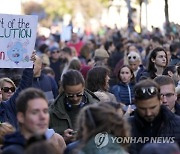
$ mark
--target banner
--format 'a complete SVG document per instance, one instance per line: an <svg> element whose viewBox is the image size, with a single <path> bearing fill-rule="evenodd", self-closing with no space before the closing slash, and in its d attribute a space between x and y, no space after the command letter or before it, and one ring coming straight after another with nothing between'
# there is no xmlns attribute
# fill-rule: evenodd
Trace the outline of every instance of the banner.
<svg viewBox="0 0 180 154"><path fill-rule="evenodd" d="M38 17L33 15L16 15L0 14L0 68L32 68L34 62L30 61L31 55L34 49L36 39L36 35L37 27Z"/></svg>

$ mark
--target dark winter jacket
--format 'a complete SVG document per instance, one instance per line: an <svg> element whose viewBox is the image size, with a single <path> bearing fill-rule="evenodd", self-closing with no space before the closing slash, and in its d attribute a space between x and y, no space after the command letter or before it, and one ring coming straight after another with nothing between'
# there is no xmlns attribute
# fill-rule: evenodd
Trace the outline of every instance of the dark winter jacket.
<svg viewBox="0 0 180 154"><path fill-rule="evenodd" d="M62 61L60 59L57 61L55 62L54 63L50 57L50 66L53 70L55 74L55 78L57 85L59 81L61 76L60 69L60 65L61 67Z"/></svg>
<svg viewBox="0 0 180 154"><path fill-rule="evenodd" d="M174 55L172 54L170 62L170 65L175 65L180 62L180 56L178 55Z"/></svg>
<svg viewBox="0 0 180 154"><path fill-rule="evenodd" d="M2 149L3 149L3 150L2 154L24 154L24 148L26 144L26 141L23 135L19 132L15 132L15 133L8 135L5 136L4 145Z"/></svg>
<svg viewBox="0 0 180 154"><path fill-rule="evenodd" d="M112 93L115 95L117 102L120 102L126 105L128 105L133 104L134 94L133 90L134 86L134 83L124 84L126 83L119 83L119 84L112 87L111 92Z"/></svg>
<svg viewBox="0 0 180 154"><path fill-rule="evenodd" d="M154 121L150 123L147 122L146 123L144 119L140 117L136 111L134 117L130 117L129 120L131 127L132 127L131 132L133 137L150 137L148 138L155 137L175 137L174 139L180 146L180 117L171 112L171 111L164 106L162 104L159 114ZM138 154L142 148L146 143L141 143L137 142L139 143L132 143L130 147L130 153L133 154Z"/></svg>
<svg viewBox="0 0 180 154"><path fill-rule="evenodd" d="M3 148L2 146L3 154L24 154L24 151L27 145L26 143L27 141L21 133L20 131L16 131L16 132L5 136L4 141ZM45 136L47 140L51 138L54 134L56 132L52 129L47 129L45 133Z"/></svg>
<svg viewBox="0 0 180 154"><path fill-rule="evenodd" d="M110 56L108 60L108 66L112 69L110 70L114 70L114 69L119 61L123 59L124 57L124 56L123 52L118 51L114 51L116 52L113 52Z"/></svg>
<svg viewBox="0 0 180 154"><path fill-rule="evenodd" d="M174 108L175 108L175 114L179 116L180 116L180 103L179 105L176 101Z"/></svg>
<svg viewBox="0 0 180 154"><path fill-rule="evenodd" d="M78 140L76 141L75 141L67 145L66 150L65 148L64 154L73 154L76 149L78 149L79 145L80 147L81 142L82 141Z"/></svg>
<svg viewBox="0 0 180 154"><path fill-rule="evenodd" d="M22 78L19 85L17 89L13 95L9 100L1 102L0 105L0 122L8 122L14 126L16 129L17 127L16 110L16 106L15 101L20 92L24 89L32 86L33 73L33 69L29 68L25 68L27 69L24 69L23 73Z"/></svg>
<svg viewBox="0 0 180 154"><path fill-rule="evenodd" d="M153 79L157 76L154 71L151 72L147 70L145 70L141 72L139 76L139 81L145 79Z"/></svg>
<svg viewBox="0 0 180 154"><path fill-rule="evenodd" d="M58 88L55 80L51 77L42 73L40 76L41 77L35 77L33 78L33 82L32 86L36 88L41 89L44 93L46 97L48 100L48 102L53 102L54 100L58 95Z"/></svg>
<svg viewBox="0 0 180 154"><path fill-rule="evenodd" d="M140 68L137 73L136 77L136 81L137 83L140 79L140 78L145 70L145 67L142 65L139 66Z"/></svg>
<svg viewBox="0 0 180 154"><path fill-rule="evenodd" d="M177 144L173 143L157 143L159 144L155 143L148 143L150 144L146 144L141 151L140 154L179 154L179 148Z"/></svg>

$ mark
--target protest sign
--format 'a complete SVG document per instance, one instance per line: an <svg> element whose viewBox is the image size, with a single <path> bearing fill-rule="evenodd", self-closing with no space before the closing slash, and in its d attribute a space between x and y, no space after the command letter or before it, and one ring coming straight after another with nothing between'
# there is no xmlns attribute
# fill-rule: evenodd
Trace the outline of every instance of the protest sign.
<svg viewBox="0 0 180 154"><path fill-rule="evenodd" d="M38 17L33 15L16 15L0 14L0 68L32 68L33 64L30 60L31 55L34 49L36 37L37 25Z"/></svg>
<svg viewBox="0 0 180 154"><path fill-rule="evenodd" d="M69 41L71 38L71 28L72 30L71 26L63 26L62 28L61 37L61 41Z"/></svg>

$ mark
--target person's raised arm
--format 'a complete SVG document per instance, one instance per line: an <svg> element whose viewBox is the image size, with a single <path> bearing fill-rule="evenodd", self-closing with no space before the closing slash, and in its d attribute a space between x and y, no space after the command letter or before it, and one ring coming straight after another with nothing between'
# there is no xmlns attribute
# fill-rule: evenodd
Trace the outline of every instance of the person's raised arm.
<svg viewBox="0 0 180 154"><path fill-rule="evenodd" d="M6 103L9 107L12 112L14 112L15 115L16 113L16 106L15 101L20 92L25 89L32 86L33 74L33 68L28 68L24 69L22 77L20 81L20 83L14 94L10 97L10 99L6 101ZM36 54L34 50L31 57L31 59L33 62L33 64L35 60L35 56Z"/></svg>

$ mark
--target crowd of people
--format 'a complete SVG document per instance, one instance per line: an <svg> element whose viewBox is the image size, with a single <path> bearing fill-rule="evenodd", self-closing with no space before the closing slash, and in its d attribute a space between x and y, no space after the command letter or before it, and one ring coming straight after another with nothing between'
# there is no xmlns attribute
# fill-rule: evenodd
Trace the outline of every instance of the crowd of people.
<svg viewBox="0 0 180 154"><path fill-rule="evenodd" d="M32 154L46 153L63 154L99 154L103 153L132 154L176 154L180 153L180 48L180 31L164 35L157 27L151 32L143 32L140 34L133 32L127 34L125 30L111 29L107 28L103 35L92 35L80 37L76 33L72 33L71 40L63 42L58 42L53 35L48 38L41 36L37 36L36 45L36 52L32 53L33 68L19 69L0 69L0 153L5 154ZM114 140L120 138L123 140Z"/></svg>

